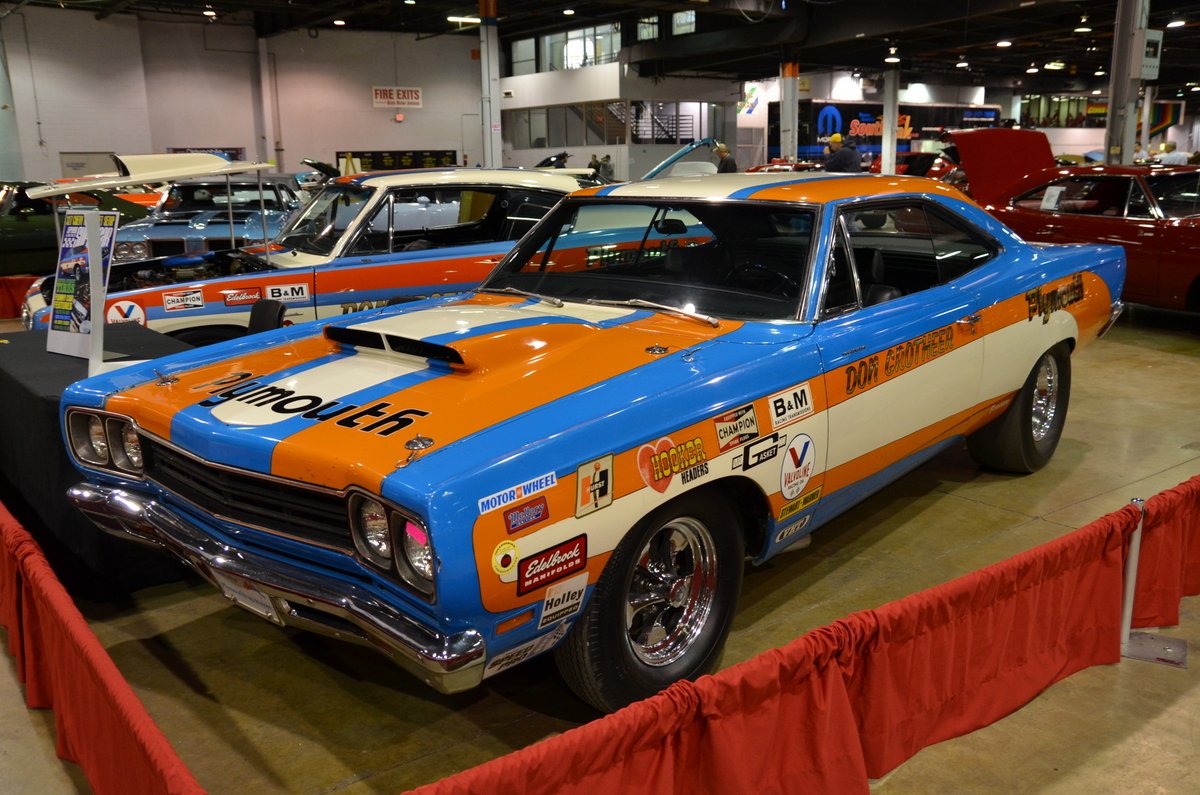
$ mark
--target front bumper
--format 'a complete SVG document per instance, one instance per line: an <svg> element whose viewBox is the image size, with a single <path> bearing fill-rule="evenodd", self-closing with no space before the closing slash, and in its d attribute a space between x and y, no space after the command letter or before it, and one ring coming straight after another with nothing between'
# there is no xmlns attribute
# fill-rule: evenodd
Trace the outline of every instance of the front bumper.
<svg viewBox="0 0 1200 795"><path fill-rule="evenodd" d="M447 634L432 630L354 585L320 577L311 572L220 543L204 533L169 508L153 500L123 490L84 483L68 489L68 498L100 528L117 536L158 546L177 556L241 606L277 624L301 628L340 639L370 645L438 691L452 693L470 689L481 682L487 650L483 636L476 630Z"/></svg>

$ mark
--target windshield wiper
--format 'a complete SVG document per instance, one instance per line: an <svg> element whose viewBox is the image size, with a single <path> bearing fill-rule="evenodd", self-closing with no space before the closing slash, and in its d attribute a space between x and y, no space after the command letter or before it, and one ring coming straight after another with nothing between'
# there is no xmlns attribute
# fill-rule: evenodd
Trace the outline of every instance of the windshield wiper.
<svg viewBox="0 0 1200 795"><path fill-rule="evenodd" d="M480 288L480 291L500 292L504 293L513 294L536 299L547 303L559 309L565 305L562 300L552 296L548 296L508 286L500 288L490 287Z"/></svg>
<svg viewBox="0 0 1200 795"><path fill-rule="evenodd" d="M651 309L676 315L706 323L714 328L719 327L719 320L715 317L668 305L652 302L637 298L616 300L588 298L585 303L597 305L618 306L630 306Z"/></svg>

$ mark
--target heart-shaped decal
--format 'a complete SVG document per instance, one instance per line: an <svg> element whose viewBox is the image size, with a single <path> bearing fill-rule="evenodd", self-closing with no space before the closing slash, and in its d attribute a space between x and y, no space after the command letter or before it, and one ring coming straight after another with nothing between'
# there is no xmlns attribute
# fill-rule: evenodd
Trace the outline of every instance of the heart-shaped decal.
<svg viewBox="0 0 1200 795"><path fill-rule="evenodd" d="M670 438L664 437L653 444L646 444L639 448L637 456L638 467L645 483L652 488L661 493L667 489L672 479L673 474L669 465L662 466L662 457L667 456L674 444Z"/></svg>

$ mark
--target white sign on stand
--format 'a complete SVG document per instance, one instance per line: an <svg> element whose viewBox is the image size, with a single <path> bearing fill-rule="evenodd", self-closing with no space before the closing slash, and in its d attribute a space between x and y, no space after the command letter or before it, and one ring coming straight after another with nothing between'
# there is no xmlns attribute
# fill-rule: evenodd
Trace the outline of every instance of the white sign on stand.
<svg viewBox="0 0 1200 795"><path fill-rule="evenodd" d="M103 211L69 212L64 219L59 259L51 305L52 309L47 344L47 351L89 359L89 376L101 371L103 364L104 307L108 272L120 213Z"/></svg>

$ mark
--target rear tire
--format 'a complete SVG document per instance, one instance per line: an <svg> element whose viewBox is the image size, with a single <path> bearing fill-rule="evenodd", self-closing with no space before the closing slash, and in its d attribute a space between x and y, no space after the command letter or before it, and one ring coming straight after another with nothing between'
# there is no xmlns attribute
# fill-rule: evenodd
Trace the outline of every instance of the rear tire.
<svg viewBox="0 0 1200 795"><path fill-rule="evenodd" d="M1017 396L1002 416L967 438L968 451L977 462L990 468L1017 473L1031 473L1043 467L1051 458L1061 437L1068 407L1071 381L1069 348L1067 342L1062 342L1047 351L1040 357Z"/></svg>
<svg viewBox="0 0 1200 795"><path fill-rule="evenodd" d="M716 493L704 490L687 494L657 509L636 525L617 546L576 625L554 655L564 681L585 701L602 711L612 711L653 694L682 679L693 679L716 668L735 613L743 576L744 542L741 524L729 504Z"/></svg>

